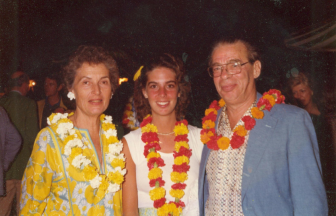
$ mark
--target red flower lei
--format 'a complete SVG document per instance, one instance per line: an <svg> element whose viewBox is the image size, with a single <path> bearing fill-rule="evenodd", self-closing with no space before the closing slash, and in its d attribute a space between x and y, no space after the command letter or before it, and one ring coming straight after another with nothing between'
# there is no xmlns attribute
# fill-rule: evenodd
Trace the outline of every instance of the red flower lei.
<svg viewBox="0 0 336 216"><path fill-rule="evenodd" d="M216 134L215 127L215 123L217 116L217 111L226 104L222 98L218 103L216 100L212 102L209 108L205 111L205 115L202 119L201 141L206 144L209 149L216 150L223 150L227 149L230 145L234 149L238 148L245 142L245 137L249 131L253 129L256 123L255 119L262 119L264 115L263 110L267 110L270 111L275 104L284 103L285 98L279 90L272 89L264 93L257 103L257 107L254 107L251 109L252 117L248 116L243 116L242 120L245 124L242 126L237 126L234 130L233 135L231 139Z"/></svg>
<svg viewBox="0 0 336 216"><path fill-rule="evenodd" d="M175 198L175 201L166 203L165 195L166 191L163 187L165 182L162 178L162 170L159 168L165 166L164 162L158 152L161 148L159 142L156 125L151 124L152 118L149 114L140 125L142 132L141 140L146 144L144 150L144 155L147 159L148 163L149 172L148 176L150 180L150 187L154 187L149 193L151 198L154 202L153 206L158 209L157 214L164 216L168 215L175 216L182 214L182 207L185 207L185 203L181 199L184 195L184 190L187 186L183 182L187 180L188 176L187 173L190 169L189 160L192 154L191 150L189 147L187 135L188 135L188 122L185 120L176 122L174 130L175 134L175 145L173 170L171 174L171 179L175 184L171 185L170 195Z"/></svg>

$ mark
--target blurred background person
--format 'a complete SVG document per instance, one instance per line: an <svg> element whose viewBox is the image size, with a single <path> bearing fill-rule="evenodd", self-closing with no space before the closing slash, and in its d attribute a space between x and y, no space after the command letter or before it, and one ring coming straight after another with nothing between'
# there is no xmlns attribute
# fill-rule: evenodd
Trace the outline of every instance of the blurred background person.
<svg viewBox="0 0 336 216"><path fill-rule="evenodd" d="M74 215L78 216L117 215L122 216L121 196L122 194L120 186L123 180L125 162L120 152L122 148L122 143L118 141L116 129L111 116L105 116L103 113L107 108L118 85L119 71L114 59L104 48L93 46L81 46L70 56L68 64L64 67L64 78L69 98L75 101L76 107L73 114L52 114L48 119L49 126L41 130L37 137L32 154L26 168L22 182L21 209L20 215L27 215L31 212L41 215Z"/></svg>
<svg viewBox="0 0 336 216"><path fill-rule="evenodd" d="M60 73L59 73L53 72L55 73L49 73L45 78L44 85L44 89L46 98L37 102L38 109L39 125L40 129L44 128L44 127L48 126L47 121L47 117L49 117L52 113L53 112L57 112L64 113L67 109L67 108L64 104L61 97L60 92L62 90L63 86L61 79Z"/></svg>
<svg viewBox="0 0 336 216"><path fill-rule="evenodd" d="M333 212L335 208L331 202L336 198L336 186L335 188L336 180L335 176L336 170L334 152L333 137L335 133L332 128L330 123L326 117L326 106L320 101L323 101L320 96L318 99L319 92L316 92L313 81L310 76L302 72L297 73L299 74L292 74L288 81L288 86L289 97L293 104L298 106L306 110L310 115L315 129L319 147L320 157L322 169L323 178L327 193L328 199L329 208L329 212Z"/></svg>
<svg viewBox="0 0 336 216"><path fill-rule="evenodd" d="M21 182L25 168L29 159L38 130L37 110L35 101L26 97L29 90L29 76L25 73L21 71L17 71L11 75L9 82L9 87L10 91L2 97L0 99L0 104L6 111L11 121L20 134L23 140L22 148L10 168L5 174L6 178L6 197L0 197L0 215L9 215L10 213L14 198L16 197L16 208L17 214L19 209L21 189Z"/></svg>
<svg viewBox="0 0 336 216"><path fill-rule="evenodd" d="M5 190L4 175L4 171L5 173L8 169L10 165L15 158L16 155L19 151L22 144L22 140L20 135L19 133L14 126L10 121L8 116L5 110L0 106L0 197L2 196L6 196Z"/></svg>

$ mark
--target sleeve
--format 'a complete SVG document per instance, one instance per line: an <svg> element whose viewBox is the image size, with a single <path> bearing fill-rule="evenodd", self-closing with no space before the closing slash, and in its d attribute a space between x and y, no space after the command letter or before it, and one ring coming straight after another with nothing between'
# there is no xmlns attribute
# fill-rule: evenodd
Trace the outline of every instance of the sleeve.
<svg viewBox="0 0 336 216"><path fill-rule="evenodd" d="M6 130L5 135L5 146L4 163L4 167L5 171L7 171L11 162L14 160L16 155L19 151L22 144L22 140L20 135L19 133L14 126L10 121L8 116L5 111L1 108L3 110L1 118L3 118L2 121L4 121L5 129Z"/></svg>
<svg viewBox="0 0 336 216"><path fill-rule="evenodd" d="M323 182L322 180L321 169L318 146L315 131L309 115L306 111L301 111L296 117L291 125L288 143L288 161L291 193L295 216L301 216L328 215L328 210L326 194Z"/></svg>
<svg viewBox="0 0 336 216"><path fill-rule="evenodd" d="M37 111L36 103L33 101L32 100L27 109L27 115L25 127L26 127L25 130L26 131L25 135L27 139L27 142L31 151L33 148L34 141L39 130L38 122Z"/></svg>
<svg viewBox="0 0 336 216"><path fill-rule="evenodd" d="M201 161L202 153L204 145L201 141L201 136L200 138L201 133L201 129L193 126L191 126L189 131L192 133L192 140L193 144L192 153L196 155L199 162L200 163Z"/></svg>
<svg viewBox="0 0 336 216"><path fill-rule="evenodd" d="M47 198L49 197L53 174L54 173L50 166L53 161L47 161L49 160L53 160L56 158L48 157L52 152L50 145L47 141L51 141L49 132L45 127L38 135L36 140L34 144L33 151L26 167L22 181L21 187L22 191L20 202L20 215L27 215L32 212L34 212L34 215L42 215L46 207L47 203Z"/></svg>

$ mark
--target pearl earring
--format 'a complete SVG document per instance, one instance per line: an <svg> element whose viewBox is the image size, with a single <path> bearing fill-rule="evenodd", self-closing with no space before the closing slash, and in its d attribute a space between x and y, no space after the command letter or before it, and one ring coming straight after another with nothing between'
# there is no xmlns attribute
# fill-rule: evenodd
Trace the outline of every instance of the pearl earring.
<svg viewBox="0 0 336 216"><path fill-rule="evenodd" d="M75 99L75 96L73 92L68 92L67 97L71 100Z"/></svg>
<svg viewBox="0 0 336 216"><path fill-rule="evenodd" d="M109 99L112 99L113 95L114 94L111 94L111 98Z"/></svg>

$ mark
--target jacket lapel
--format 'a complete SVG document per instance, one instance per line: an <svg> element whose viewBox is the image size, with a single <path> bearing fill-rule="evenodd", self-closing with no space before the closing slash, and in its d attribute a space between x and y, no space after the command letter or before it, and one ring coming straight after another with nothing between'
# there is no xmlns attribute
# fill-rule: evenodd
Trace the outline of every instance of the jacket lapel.
<svg viewBox="0 0 336 216"><path fill-rule="evenodd" d="M256 120L256 126L252 129L250 133L246 151L245 156L243 169L242 184L242 200L244 199L245 195L250 183L251 179L259 165L259 164L267 146L271 140L271 138L277 123L277 119L273 118L270 112L266 110L264 113L264 118L262 119ZM261 96L258 92L258 101ZM273 109L277 109L274 106ZM273 111L275 110L270 110Z"/></svg>

